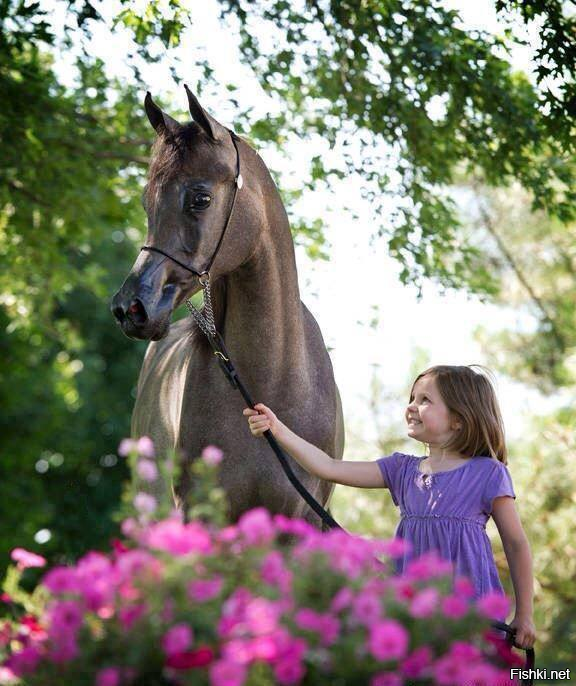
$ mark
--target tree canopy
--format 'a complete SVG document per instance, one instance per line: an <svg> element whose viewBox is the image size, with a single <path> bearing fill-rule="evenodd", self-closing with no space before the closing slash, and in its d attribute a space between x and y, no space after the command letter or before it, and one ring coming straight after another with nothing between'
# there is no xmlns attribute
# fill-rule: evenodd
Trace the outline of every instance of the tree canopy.
<svg viewBox="0 0 576 686"><path fill-rule="evenodd" d="M560 2L496 2L504 28L519 16L526 22L540 19L540 45L534 47L534 75L514 71L509 61L510 50L524 39L508 27L499 35L464 28L457 13L436 1L307 2L220 0L222 20L239 33L242 59L251 67L266 92L283 103L280 114L259 119L252 116L250 104L236 102L236 125L252 140L281 147L289 135L320 138L338 153L336 164L327 164L323 155L314 157L303 188L311 188L354 173L363 179L365 197L373 209L390 254L402 264L401 280L419 282L431 276L446 285L488 293L495 291L481 250L465 241L450 188L461 174L475 174L494 187L517 181L529 192L531 205L566 222L574 218L574 189L574 22ZM135 47L127 56L136 80L130 85L109 77L105 66L89 52L95 25L104 21L97 6L87 1L68 6L65 32L38 4L6 0L1 8L3 109L0 115L0 136L9 143L1 172L4 232L15 232L1 244L4 257L14 267L33 262L41 284L55 261L64 264L66 251L86 248L100 221L140 225L144 219L136 203L151 137L140 106L146 79L141 69L178 44L199 8L188 8L178 0L145 3L138 9L123 1L115 22L131 31ZM71 90L60 85L53 69L53 54L77 47L77 86ZM296 232L309 241L322 243L321 225L295 220ZM18 280L20 292L29 297L34 288L23 274ZM215 78L209 64L202 63L206 84ZM63 284L54 283L51 291L58 293ZM183 81L183 67L174 79ZM224 84L232 94L236 84Z"/></svg>

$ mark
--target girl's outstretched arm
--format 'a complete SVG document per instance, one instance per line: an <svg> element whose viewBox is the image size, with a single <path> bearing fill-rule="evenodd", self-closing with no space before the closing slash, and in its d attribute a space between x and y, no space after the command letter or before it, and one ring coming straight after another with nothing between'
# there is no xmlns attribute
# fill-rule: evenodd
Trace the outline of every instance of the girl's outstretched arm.
<svg viewBox="0 0 576 686"><path fill-rule="evenodd" d="M533 621L533 580L532 557L529 543L523 528L513 498L506 496L501 496L494 499L493 504L492 515L501 537L509 567L514 589L516 605L514 618L511 624L517 631L515 639L517 644L524 648L532 648L535 641L536 633Z"/></svg>
<svg viewBox="0 0 576 686"><path fill-rule="evenodd" d="M284 425L269 408L262 404L256 404L257 411L247 407L243 412L248 419L251 432L255 436L261 436L266 430L270 429L280 445L310 473L320 478L339 484L364 488L387 488L384 478L377 463L368 461L360 462L335 460L315 446L307 442Z"/></svg>

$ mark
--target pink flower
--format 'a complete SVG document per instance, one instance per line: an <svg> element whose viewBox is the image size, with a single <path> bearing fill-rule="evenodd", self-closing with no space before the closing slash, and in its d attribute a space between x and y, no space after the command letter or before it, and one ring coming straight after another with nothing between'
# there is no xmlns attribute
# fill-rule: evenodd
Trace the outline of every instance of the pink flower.
<svg viewBox="0 0 576 686"><path fill-rule="evenodd" d="M121 608L118 613L118 620L120 624L125 631L131 630L135 623L145 614L147 607L143 602L139 604L126 606Z"/></svg>
<svg viewBox="0 0 576 686"><path fill-rule="evenodd" d="M44 557L28 551L22 548L16 548L11 551L11 559L17 562L17 568L20 570L33 567L42 567L46 565L46 560Z"/></svg>
<svg viewBox="0 0 576 686"><path fill-rule="evenodd" d="M296 518L294 519L290 519L283 515L278 514L273 516L273 522L278 532L292 534L298 536L305 536L316 533L317 531L314 526L304 520Z"/></svg>
<svg viewBox="0 0 576 686"><path fill-rule="evenodd" d="M60 566L52 569L42 578L42 585L44 586L54 594L72 593L80 591L81 585L76 569Z"/></svg>
<svg viewBox="0 0 576 686"><path fill-rule="evenodd" d="M201 454L201 458L209 465L214 466L220 464L223 458L223 454L222 450L215 446L209 445L204 448Z"/></svg>
<svg viewBox="0 0 576 686"><path fill-rule="evenodd" d="M280 652L274 631L272 634L254 637L250 642L251 646L251 655L254 660L261 660L267 662L271 662L275 660Z"/></svg>
<svg viewBox="0 0 576 686"><path fill-rule="evenodd" d="M236 540L238 533L238 528L234 525L229 525L220 530L217 535L217 540L223 543L230 543Z"/></svg>
<svg viewBox="0 0 576 686"><path fill-rule="evenodd" d="M191 628L185 623L181 623L174 626L166 632L162 638L162 648L165 654L168 656L186 651L191 647L193 640L193 633Z"/></svg>
<svg viewBox="0 0 576 686"><path fill-rule="evenodd" d="M50 633L52 637L65 638L70 636L74 636L76 632L82 624L83 620L83 614L80 606L78 602L71 600L60 600L55 602L49 607L48 614L50 629Z"/></svg>
<svg viewBox="0 0 576 686"><path fill-rule="evenodd" d="M47 633L42 625L35 616L28 614L22 616L20 620L19 632L19 637L22 636L34 642L41 642L45 640L47 636ZM6 633L2 633L2 625L0 622L0 645L2 645L2 640L5 635L7 639L4 644L7 644L10 636L10 628L8 624L5 625Z"/></svg>
<svg viewBox="0 0 576 686"><path fill-rule="evenodd" d="M404 602L411 599L416 595L417 591L413 581L407 578L394 576L388 579L388 583L391 589L393 590L395 599L399 602Z"/></svg>
<svg viewBox="0 0 576 686"><path fill-rule="evenodd" d="M148 482L152 482L156 480L158 476L158 470L156 464L152 460L146 459L139 459L136 466L136 470L138 474L143 480Z"/></svg>
<svg viewBox="0 0 576 686"><path fill-rule="evenodd" d="M466 663L459 658L449 654L440 658L430 667L434 678L434 683L440 686L454 686L454 684L461 684L470 683L466 677L467 667Z"/></svg>
<svg viewBox="0 0 576 686"><path fill-rule="evenodd" d="M476 662L466 666L463 670L465 677L465 682L474 686L492 686L496 684L498 686L518 686L518 680L510 680L510 672L508 669L500 670L493 666L484 662ZM524 665L522 660L520 665Z"/></svg>
<svg viewBox="0 0 576 686"><path fill-rule="evenodd" d="M392 672L380 672L372 677L370 682L370 686L401 686L405 683L402 678L396 674Z"/></svg>
<svg viewBox="0 0 576 686"><path fill-rule="evenodd" d="M251 510L242 515L238 522L238 528L246 542L250 545L268 544L275 538L275 530L269 511L262 507L258 507Z"/></svg>
<svg viewBox="0 0 576 686"><path fill-rule="evenodd" d="M127 438L123 438L118 447L118 454L125 457L137 451L137 444L135 440Z"/></svg>
<svg viewBox="0 0 576 686"><path fill-rule="evenodd" d="M163 550L177 556L183 556L195 552L207 554L211 551L212 547L210 536L206 529L196 521L186 524L174 519L169 519L157 523L149 527L146 537L147 544L152 548Z"/></svg>
<svg viewBox="0 0 576 686"><path fill-rule="evenodd" d="M458 619L464 616L468 611L468 603L464 598L454 595L449 595L442 599L441 604L441 609L444 616L454 619Z"/></svg>
<svg viewBox="0 0 576 686"><path fill-rule="evenodd" d="M392 558L400 558L412 551L412 545L409 541L395 536L395 538L379 542L379 548L381 552Z"/></svg>
<svg viewBox="0 0 576 686"><path fill-rule="evenodd" d="M140 513L145 514L150 514L154 512L157 506L156 499L151 495L143 492L139 492L134 499L134 506Z"/></svg>
<svg viewBox="0 0 576 686"><path fill-rule="evenodd" d="M138 549L133 549L127 551L118 558L115 570L116 574L121 580L129 582L135 577L151 577L155 579L161 578L162 568L162 563L146 550Z"/></svg>
<svg viewBox="0 0 576 686"><path fill-rule="evenodd" d="M247 674L245 666L234 662L223 660L219 660L211 665L209 674L211 686L243 686Z"/></svg>
<svg viewBox="0 0 576 686"><path fill-rule="evenodd" d="M52 661L56 663L62 663L69 662L77 658L79 653L79 649L75 637L69 636L63 637L59 636L57 640L54 640L49 656Z"/></svg>
<svg viewBox="0 0 576 686"><path fill-rule="evenodd" d="M236 638L228 641L223 647L221 656L224 660L244 665L248 665L253 659L252 644L251 640L244 638Z"/></svg>
<svg viewBox="0 0 576 686"><path fill-rule="evenodd" d="M288 686L300 683L305 673L305 669L300 661L294 661L290 659L284 659L277 662L274 666L274 673L277 683L283 686Z"/></svg>
<svg viewBox="0 0 576 686"><path fill-rule="evenodd" d="M297 662L302 660L308 648L307 642L301 638L295 638L292 636L285 630L280 629L276 634L280 653L280 658L294 662Z"/></svg>
<svg viewBox="0 0 576 686"><path fill-rule="evenodd" d="M433 655L431 648L427 646L420 646L404 659L400 666L401 673L408 679L418 679L421 675L424 669L428 667L432 663Z"/></svg>
<svg viewBox="0 0 576 686"><path fill-rule="evenodd" d="M411 561L406 565L405 576L411 579L418 580L427 580L435 577L447 575L452 571L453 566L451 562L442 558L434 551L430 551Z"/></svg>
<svg viewBox="0 0 576 686"><path fill-rule="evenodd" d="M320 614L309 608L300 608L295 614L294 619L296 626L304 630L313 631L318 631L320 627Z"/></svg>
<svg viewBox="0 0 576 686"><path fill-rule="evenodd" d="M124 520L121 524L121 530L124 536L128 537L135 538L139 532L140 528L138 522L133 518L131 517Z"/></svg>
<svg viewBox="0 0 576 686"><path fill-rule="evenodd" d="M380 597L374 593L365 591L360 592L352 602L352 615L356 621L367 626L380 619L382 614L381 601Z"/></svg>
<svg viewBox="0 0 576 686"><path fill-rule="evenodd" d="M40 652L35 646L25 646L22 650L13 653L8 659L5 664L5 667L13 672L17 676L22 676L28 673L33 673L40 660Z"/></svg>
<svg viewBox="0 0 576 686"><path fill-rule="evenodd" d="M191 581L188 585L187 588L188 597L195 602L206 602L218 596L222 589L224 583L222 577L219 576L212 579L198 580Z"/></svg>
<svg viewBox="0 0 576 686"><path fill-rule="evenodd" d="M252 598L252 594L245 587L238 587L223 604L222 613L217 626L217 631L220 638L228 638L234 635L235 626L243 621L245 609L248 603Z"/></svg>
<svg viewBox="0 0 576 686"><path fill-rule="evenodd" d="M119 686L120 682L120 672L118 668L114 667L107 667L98 671L95 682L95 686Z"/></svg>
<svg viewBox="0 0 576 686"><path fill-rule="evenodd" d="M354 594L352 590L348 587L344 587L339 589L332 600L330 606L330 610L336 613L340 612L345 609L350 605L354 598Z"/></svg>
<svg viewBox="0 0 576 686"><path fill-rule="evenodd" d="M409 609L411 616L418 618L428 617L434 613L438 605L439 597L439 591L435 588L427 588L418 592L414 597L411 602Z"/></svg>
<svg viewBox="0 0 576 686"><path fill-rule="evenodd" d="M17 679L17 675L13 670L7 666L0 666L0 684L10 684Z"/></svg>
<svg viewBox="0 0 576 686"><path fill-rule="evenodd" d="M107 612L106 608L113 605L114 587L116 580L116 574L111 562L105 555L92 551L87 554L80 559L76 568L80 591L89 610L96 612L103 610Z"/></svg>
<svg viewBox="0 0 576 686"><path fill-rule="evenodd" d="M396 620L385 620L374 623L370 628L368 647L371 654L377 659L383 661L403 658L407 652L409 641L409 635L405 628Z"/></svg>
<svg viewBox="0 0 576 686"><path fill-rule="evenodd" d="M504 620L509 612L510 606L510 601L506 595L502 593L492 591L481 597L476 603L479 613L486 617L491 619Z"/></svg>
<svg viewBox="0 0 576 686"><path fill-rule="evenodd" d="M261 564L260 571L261 577L264 582L272 586L277 586L282 593L287 593L291 588L292 580L293 576L292 572L285 567L284 559L281 553L277 551L271 551L263 560Z"/></svg>
<svg viewBox="0 0 576 686"><path fill-rule="evenodd" d="M277 627L279 619L279 611L276 605L272 602L264 598L255 598L247 603L245 610L244 617L246 624L253 635L261 635L269 633Z"/></svg>
<svg viewBox="0 0 576 686"><path fill-rule="evenodd" d="M180 670L186 670L205 667L213 661L214 655L213 650L207 646L199 646L198 649L181 653L177 653L170 656L166 659L166 666Z"/></svg>
<svg viewBox="0 0 576 686"><path fill-rule="evenodd" d="M466 598L472 598L475 594L475 589L473 583L468 577L462 576L456 578L454 582L454 589L453 591L454 595L463 596Z"/></svg>
<svg viewBox="0 0 576 686"><path fill-rule="evenodd" d="M155 454L154 445L152 440L147 436L143 436L138 439L136 446L137 451L139 456L145 458L154 458Z"/></svg>
<svg viewBox="0 0 576 686"><path fill-rule="evenodd" d="M475 645L462 641L454 641L450 647L450 655L457 657L470 662L479 660L482 656L481 652Z"/></svg>
<svg viewBox="0 0 576 686"><path fill-rule="evenodd" d="M320 630L320 641L323 646L329 646L335 643L340 634L340 621L335 617L325 612L321 617Z"/></svg>

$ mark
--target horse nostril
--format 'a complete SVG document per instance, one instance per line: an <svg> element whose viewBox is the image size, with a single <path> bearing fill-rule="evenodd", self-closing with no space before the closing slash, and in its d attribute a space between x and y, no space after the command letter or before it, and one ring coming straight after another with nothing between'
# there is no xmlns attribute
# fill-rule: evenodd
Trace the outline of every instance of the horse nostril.
<svg viewBox="0 0 576 686"><path fill-rule="evenodd" d="M120 306L115 306L112 310L113 315L120 324L124 321L125 317L124 309Z"/></svg>
<svg viewBox="0 0 576 686"><path fill-rule="evenodd" d="M147 321L148 317L147 316L146 310L140 299L137 298L133 300L128 308L127 313L131 320L135 324L142 324Z"/></svg>

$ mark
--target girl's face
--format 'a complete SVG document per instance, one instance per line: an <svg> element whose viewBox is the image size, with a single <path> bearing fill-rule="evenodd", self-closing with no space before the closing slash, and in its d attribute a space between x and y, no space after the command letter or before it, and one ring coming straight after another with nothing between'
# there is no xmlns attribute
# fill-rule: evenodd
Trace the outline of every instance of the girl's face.
<svg viewBox="0 0 576 686"><path fill-rule="evenodd" d="M412 397L405 414L408 427L407 432L410 437L427 444L441 446L449 442L460 425L459 421L453 417L442 399L433 376L428 375L417 380L412 392Z"/></svg>

